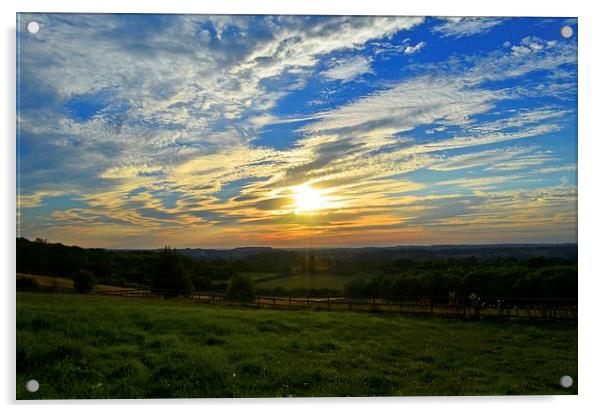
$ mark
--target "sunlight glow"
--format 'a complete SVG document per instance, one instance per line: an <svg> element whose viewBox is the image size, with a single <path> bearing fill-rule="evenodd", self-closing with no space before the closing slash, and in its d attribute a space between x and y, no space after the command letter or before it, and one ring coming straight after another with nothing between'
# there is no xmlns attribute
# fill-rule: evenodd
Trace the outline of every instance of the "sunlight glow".
<svg viewBox="0 0 602 413"><path fill-rule="evenodd" d="M295 214L309 213L330 207L331 205L323 190L317 189L307 185L301 185L294 188L294 192L293 196L295 203Z"/></svg>

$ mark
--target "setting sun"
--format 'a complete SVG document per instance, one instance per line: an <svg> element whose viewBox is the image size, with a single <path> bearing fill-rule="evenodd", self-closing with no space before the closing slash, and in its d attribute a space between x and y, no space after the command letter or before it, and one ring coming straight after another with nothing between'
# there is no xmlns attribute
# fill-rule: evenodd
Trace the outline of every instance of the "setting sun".
<svg viewBox="0 0 602 413"><path fill-rule="evenodd" d="M314 188L308 185L301 185L293 189L295 190L293 197L295 202L295 213L299 214L311 212L329 207L330 203L322 190Z"/></svg>

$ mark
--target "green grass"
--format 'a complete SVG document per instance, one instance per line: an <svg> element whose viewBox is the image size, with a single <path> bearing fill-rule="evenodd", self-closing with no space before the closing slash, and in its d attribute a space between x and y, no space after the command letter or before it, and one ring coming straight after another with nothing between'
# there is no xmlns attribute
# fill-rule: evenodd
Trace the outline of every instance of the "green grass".
<svg viewBox="0 0 602 413"><path fill-rule="evenodd" d="M351 276L331 274L300 274L280 276L276 275L260 277L254 274L253 278L258 288L282 288L286 290L299 289L330 289L343 291L345 284L357 279L369 279L375 275L357 275Z"/></svg>
<svg viewBox="0 0 602 413"><path fill-rule="evenodd" d="M475 322L436 318L410 318L392 314L363 314L348 312L283 311L199 304L184 301L35 293L17 293L17 398L138 398L205 397L355 396L530 394L577 394L577 327L573 325ZM571 390L558 386L559 377L570 374L576 380ZM33 378L40 382L40 390L32 395L25 390L24 383Z"/></svg>

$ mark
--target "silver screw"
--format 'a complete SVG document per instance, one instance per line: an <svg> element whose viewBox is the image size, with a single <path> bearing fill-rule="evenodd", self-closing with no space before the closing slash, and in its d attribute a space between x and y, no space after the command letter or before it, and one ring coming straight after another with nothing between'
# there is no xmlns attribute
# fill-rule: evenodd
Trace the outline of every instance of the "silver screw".
<svg viewBox="0 0 602 413"><path fill-rule="evenodd" d="M564 388L569 388L572 386L573 382L573 380L571 376L565 375L560 378L560 385Z"/></svg>
<svg viewBox="0 0 602 413"><path fill-rule="evenodd" d="M561 29L560 34L561 32L561 36L568 39L568 38L572 37L573 33L573 31L572 27L568 26L563 26Z"/></svg>
<svg viewBox="0 0 602 413"><path fill-rule="evenodd" d="M33 379L27 381L25 386L28 392L34 393L38 391L39 387L39 383L37 380Z"/></svg>
<svg viewBox="0 0 602 413"><path fill-rule="evenodd" d="M27 31L31 34L37 34L40 28L39 23L36 22L36 21L32 21L28 23L26 27Z"/></svg>

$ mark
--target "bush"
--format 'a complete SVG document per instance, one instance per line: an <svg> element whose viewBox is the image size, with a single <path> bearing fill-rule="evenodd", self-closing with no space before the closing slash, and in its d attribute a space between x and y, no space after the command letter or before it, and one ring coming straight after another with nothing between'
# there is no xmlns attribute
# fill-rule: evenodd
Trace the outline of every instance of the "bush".
<svg viewBox="0 0 602 413"><path fill-rule="evenodd" d="M228 294L230 298L242 301L247 301L251 299L255 296L255 287L253 282L250 278L240 274L234 274L230 279L228 290Z"/></svg>
<svg viewBox="0 0 602 413"><path fill-rule="evenodd" d="M75 290L79 293L88 293L92 291L97 282L96 278L95 278L93 273L87 270L81 269L76 271L73 277L74 285Z"/></svg>

